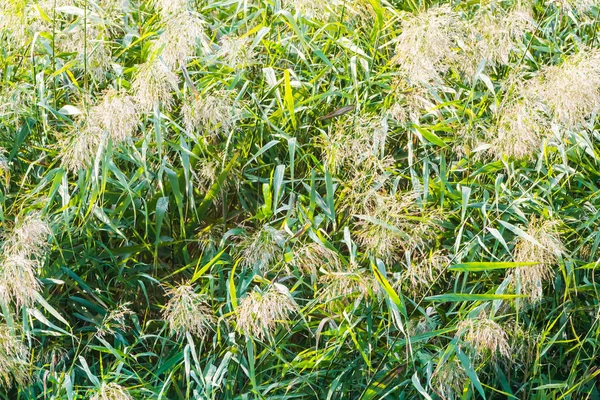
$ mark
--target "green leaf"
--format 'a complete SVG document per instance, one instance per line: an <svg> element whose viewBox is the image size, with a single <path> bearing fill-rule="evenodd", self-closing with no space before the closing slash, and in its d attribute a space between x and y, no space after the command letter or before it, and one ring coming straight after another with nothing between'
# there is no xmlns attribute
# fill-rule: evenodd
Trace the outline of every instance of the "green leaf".
<svg viewBox="0 0 600 400"><path fill-rule="evenodd" d="M441 147L446 147L446 143L434 133L420 127L415 127L418 132L423 136L423 138L429 142Z"/></svg>
<svg viewBox="0 0 600 400"><path fill-rule="evenodd" d="M462 352L458 346L456 348L456 352L462 365L466 372L471 382L475 387L484 400L486 399L485 392L477 375L469 359L466 354Z"/></svg>
<svg viewBox="0 0 600 400"><path fill-rule="evenodd" d="M202 276L219 260L226 250L227 249L223 249L216 255L205 265L200 269L198 269L199 264L200 262L200 258L198 261L195 272L194 273L191 282L194 282Z"/></svg>
<svg viewBox="0 0 600 400"><path fill-rule="evenodd" d="M467 262L454 265L448 269L454 271L484 271L500 269L506 269L536 265L540 262Z"/></svg>
<svg viewBox="0 0 600 400"><path fill-rule="evenodd" d="M428 301L447 302L477 301L485 301L500 300L520 298L527 297L524 295L498 294L470 294L453 293L429 296L424 299Z"/></svg>
<svg viewBox="0 0 600 400"><path fill-rule="evenodd" d="M290 73L287 68L284 72L284 83L285 87L284 96L284 100L287 109L289 113L293 128L296 129L295 107L290 77Z"/></svg>

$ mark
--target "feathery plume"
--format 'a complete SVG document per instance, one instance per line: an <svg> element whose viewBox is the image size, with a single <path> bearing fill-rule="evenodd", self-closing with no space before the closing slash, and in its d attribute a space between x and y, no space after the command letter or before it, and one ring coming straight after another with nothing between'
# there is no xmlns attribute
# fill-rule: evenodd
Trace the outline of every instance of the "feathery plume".
<svg viewBox="0 0 600 400"><path fill-rule="evenodd" d="M60 140L61 154L61 166L67 170L74 173L82 169L89 167L96 156L100 148L105 143L105 133L102 128L85 122L81 127L76 128L68 135L64 138Z"/></svg>
<svg viewBox="0 0 600 400"><path fill-rule="evenodd" d="M562 64L545 68L540 75L528 88L529 94L548 106L550 114L554 117L557 122L568 128L576 127L584 123L585 119L600 108L600 50L594 49L580 52L565 59Z"/></svg>
<svg viewBox="0 0 600 400"><path fill-rule="evenodd" d="M435 108L435 103L432 101L428 91L424 88L420 86L411 86L407 84L405 80L396 80L394 83L394 94L397 100L389 109L389 113L392 118L398 122L403 123L411 122L418 125L421 116L426 114Z"/></svg>
<svg viewBox="0 0 600 400"><path fill-rule="evenodd" d="M114 382L107 383L103 381L96 393L92 396L90 400L133 400L133 398L124 387L121 386Z"/></svg>
<svg viewBox="0 0 600 400"><path fill-rule="evenodd" d="M210 306L202 295L195 293L193 286L186 284L182 284L172 289L167 290L166 294L170 297L163 311L163 319L168 322L172 331L180 335L187 331L194 335L203 338L211 330L214 323L214 317Z"/></svg>
<svg viewBox="0 0 600 400"><path fill-rule="evenodd" d="M346 191L345 195L346 199L341 206L353 209L357 201L364 201L365 194L375 187L383 185L390 174L386 171L394 165L393 157L384 155L388 131L387 126L387 121L377 116L364 116L355 120L351 118L345 119L333 126L329 133L323 135L318 140L317 145L322 148L322 158L329 171L337 175L343 175L351 185Z"/></svg>
<svg viewBox="0 0 600 400"><path fill-rule="evenodd" d="M236 322L239 329L246 334L252 335L260 340L273 335L278 327L283 326L287 328L290 315L297 311L297 307L290 294L287 288L277 283L274 283L268 287L266 291L262 292L255 288L252 292L242 299L236 313Z"/></svg>
<svg viewBox="0 0 600 400"><path fill-rule="evenodd" d="M110 70L112 60L110 48L105 38L107 34L106 28L102 24L92 23L88 21L86 25L82 22L76 25L71 29L61 33L58 37L57 45L60 52L70 53L74 53L80 70L86 69L90 75L100 82L105 81L107 72Z"/></svg>
<svg viewBox="0 0 600 400"><path fill-rule="evenodd" d="M12 233L5 238L3 248L4 254L18 254L27 257L41 257L45 252L48 246L48 239L52 232L47 222L41 219L37 213L27 215L22 221L17 224Z"/></svg>
<svg viewBox="0 0 600 400"><path fill-rule="evenodd" d="M488 354L494 358L499 354L504 357L510 357L510 349L507 335L503 328L497 323L491 319L487 318L468 318L460 322L457 326L457 331L455 336L462 339L474 353L475 357L482 357Z"/></svg>
<svg viewBox="0 0 600 400"><path fill-rule="evenodd" d="M305 18L320 21L324 21L328 20L331 14L330 10L341 3L337 0L326 0L322 1L306 0L287 0L286 2L294 8L301 15Z"/></svg>
<svg viewBox="0 0 600 400"><path fill-rule="evenodd" d="M12 44L18 47L23 46L26 42L28 38L27 29L27 25L24 20L25 18L25 3L21 1L9 0L4 0L0 5L0 36L3 47L8 44Z"/></svg>
<svg viewBox="0 0 600 400"><path fill-rule="evenodd" d="M315 242L311 242L300 246L294 250L294 255L293 264L298 268L301 273L315 275L321 266L328 265L333 270L339 271L341 266L338 254L334 251L327 248L323 245Z"/></svg>
<svg viewBox="0 0 600 400"><path fill-rule="evenodd" d="M348 304L349 299L356 296L358 300L367 299L375 296L379 296L381 292L381 288L373 274L360 268L356 265L351 265L347 271L341 271L331 270L327 271L319 278L319 282L322 286L319 291L319 295L329 308L335 308L339 304Z"/></svg>
<svg viewBox="0 0 600 400"><path fill-rule="evenodd" d="M4 189L8 189L10 182L11 173L11 169L7 158L4 153L5 153L5 149L0 147L0 178L2 178L4 186Z"/></svg>
<svg viewBox="0 0 600 400"><path fill-rule="evenodd" d="M520 292L529 296L530 301L534 303L540 301L543 296L543 282L551 280L554 276L554 271L552 266L557 263L560 256L565 250L557 231L558 222L550 220L543 221L537 218L532 218L526 231L527 234L535 240L535 243L525 238L519 237L515 246L514 255L515 262L538 262L534 265L515 268L512 273L520 286Z"/></svg>
<svg viewBox="0 0 600 400"><path fill-rule="evenodd" d="M510 54L520 48L523 43L523 39L527 31L533 29L534 21L531 10L520 3L506 10L494 3L490 3L481 7L470 20L468 28L468 37L466 41L466 48L460 58L458 66L472 79L483 59L489 65L494 65L508 64Z"/></svg>
<svg viewBox="0 0 600 400"><path fill-rule="evenodd" d="M184 123L188 132L191 133L200 130L204 131L210 135L217 135L219 132L227 136L235 126L236 122L241 118L241 109L232 92L225 90L218 90L210 93L200 94L192 94L188 96L182 108Z"/></svg>
<svg viewBox="0 0 600 400"><path fill-rule="evenodd" d="M168 18L175 15L188 11L189 0L154 0L154 4L159 10L163 18Z"/></svg>
<svg viewBox="0 0 600 400"><path fill-rule="evenodd" d="M417 260L409 265L401 275L401 281L408 283L410 289L416 293L418 292L423 288L428 287L437 279L437 274L441 273L446 266L450 265L450 258L441 251L438 250L421 259Z"/></svg>
<svg viewBox="0 0 600 400"><path fill-rule="evenodd" d="M187 58L195 54L199 41L203 42L205 48L208 48L207 40L204 31L204 23L199 17L190 12L182 12L172 16L166 21L164 30L156 44L156 46L160 51L161 58L169 68L174 69L178 68L182 64L186 64Z"/></svg>
<svg viewBox="0 0 600 400"><path fill-rule="evenodd" d="M28 351L21 341L14 337L6 324L0 324L0 385L10 389L13 383L19 386L25 384L29 378L27 357Z"/></svg>
<svg viewBox="0 0 600 400"><path fill-rule="evenodd" d="M148 61L140 66L139 70L132 83L132 88L137 105L142 112L151 112L157 104L161 103L165 108L169 109L173 102L173 91L178 89L179 81L177 76L169 70L165 64L157 60Z"/></svg>
<svg viewBox="0 0 600 400"><path fill-rule="evenodd" d="M525 99L519 101L509 102L499 108L496 125L491 128L488 134L490 137L491 145L489 152L495 155L499 153L517 159L523 159L535 152L536 149L540 148L543 138L547 136L550 128L547 123L540 114L539 109L535 102Z"/></svg>
<svg viewBox="0 0 600 400"><path fill-rule="evenodd" d="M119 304L116 308L111 310L110 312L106 314L97 332L98 337L103 337L108 334L114 335L117 329L121 331L126 331L128 328L125 320L128 315L135 314L127 307L132 303L126 303L122 304Z"/></svg>
<svg viewBox="0 0 600 400"><path fill-rule="evenodd" d="M40 289L40 284L37 278L37 271L40 266L39 260L44 254L47 247L47 241L51 231L48 225L35 214L31 214L18 224L10 234L6 236L2 248L2 253L0 268L0 297L6 302L14 301L17 306L33 304L36 296Z"/></svg>
<svg viewBox="0 0 600 400"><path fill-rule="evenodd" d="M414 336L424 334L430 332L436 328L439 324L439 318L436 314L435 308L431 307L427 307L425 311L425 315L422 315L418 318L414 318L409 320L407 324L407 331L410 336Z"/></svg>
<svg viewBox="0 0 600 400"><path fill-rule="evenodd" d="M576 11L580 13L590 11L593 7L598 6L597 0L549 0L548 3L551 3L562 9L566 11Z"/></svg>
<svg viewBox="0 0 600 400"><path fill-rule="evenodd" d="M368 253L379 257L387 264L397 261L402 252L422 248L425 242L430 239L434 233L432 229L434 224L430 218L422 217L422 213L416 204L415 195L386 195L375 193L371 196L366 197L358 207L362 207L367 215L354 215L358 220L356 224L357 243Z"/></svg>
<svg viewBox="0 0 600 400"><path fill-rule="evenodd" d="M87 119L89 124L94 125L105 131L114 142L121 142L131 138L138 125L138 110L134 98L128 95L123 89L117 90L111 88L105 92L100 103L90 109Z"/></svg>
<svg viewBox="0 0 600 400"><path fill-rule="evenodd" d="M220 48L217 55L220 58L231 68L235 70L239 70L251 65L254 61L255 53L251 47L252 39L247 36L236 37L231 35L226 35L221 38L220 43Z"/></svg>
<svg viewBox="0 0 600 400"><path fill-rule="evenodd" d="M413 84L423 84L440 83L441 75L445 73L456 60L456 48L463 39L465 32L458 13L452 10L449 5L431 6L427 11L416 14L408 14L403 23L402 33L397 39L396 54L393 60L399 66L401 70Z"/></svg>
<svg viewBox="0 0 600 400"><path fill-rule="evenodd" d="M242 248L241 255L243 259L242 264L247 267L257 267L264 271L274 261L277 255L280 254L285 241L284 231L278 230L268 225L264 225L263 227L244 240L240 247Z"/></svg>
<svg viewBox="0 0 600 400"><path fill-rule="evenodd" d="M214 159L204 159L199 161L194 171L192 171L196 185L200 190L205 191L209 190L217 178L219 174L220 165L218 161Z"/></svg>
<svg viewBox="0 0 600 400"><path fill-rule="evenodd" d="M466 372L457 358L453 357L453 358L445 361L445 362L438 364L431 377L431 387L442 399L449 400L460 399L464 388L468 381L468 377Z"/></svg>
<svg viewBox="0 0 600 400"><path fill-rule="evenodd" d="M34 303L35 297L40 289L40 284L37 278L37 271L39 267L39 262L19 254L10 254L2 258L2 264L0 268L0 296L4 302L14 301L17 307L24 305L30 306Z"/></svg>

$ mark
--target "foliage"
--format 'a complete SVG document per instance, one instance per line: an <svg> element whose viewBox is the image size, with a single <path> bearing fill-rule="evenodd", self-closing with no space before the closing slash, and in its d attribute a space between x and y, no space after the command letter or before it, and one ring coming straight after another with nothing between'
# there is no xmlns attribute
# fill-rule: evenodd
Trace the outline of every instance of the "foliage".
<svg viewBox="0 0 600 400"><path fill-rule="evenodd" d="M0 255L0 399L32 399L321 398L325 399L474 398L564 399L598 398L599 288L595 281L600 241L600 152L597 114L600 104L599 9L595 1L489 0L439 3L422 0L3 0L0 9L0 223L3 231Z"/></svg>

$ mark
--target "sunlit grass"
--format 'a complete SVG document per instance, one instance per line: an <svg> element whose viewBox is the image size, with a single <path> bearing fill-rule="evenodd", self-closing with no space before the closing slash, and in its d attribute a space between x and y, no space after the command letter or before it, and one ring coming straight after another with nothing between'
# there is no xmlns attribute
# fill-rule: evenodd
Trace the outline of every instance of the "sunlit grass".
<svg viewBox="0 0 600 400"><path fill-rule="evenodd" d="M593 1L480 1L456 2L353 0L226 0L4 0L0 5L0 313L0 398L7 399L353 399L598 398L599 296L595 272L600 260L599 132L600 86L598 5Z"/></svg>

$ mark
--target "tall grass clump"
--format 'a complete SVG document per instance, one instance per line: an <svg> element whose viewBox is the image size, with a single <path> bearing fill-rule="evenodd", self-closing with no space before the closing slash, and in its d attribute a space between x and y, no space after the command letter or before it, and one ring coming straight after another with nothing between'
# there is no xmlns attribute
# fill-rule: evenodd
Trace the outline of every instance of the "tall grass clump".
<svg viewBox="0 0 600 400"><path fill-rule="evenodd" d="M154 399L599 399L600 267L600 7L597 1L553 0L434 1L430 0L2 0L0 8L0 399L107 400Z"/></svg>

